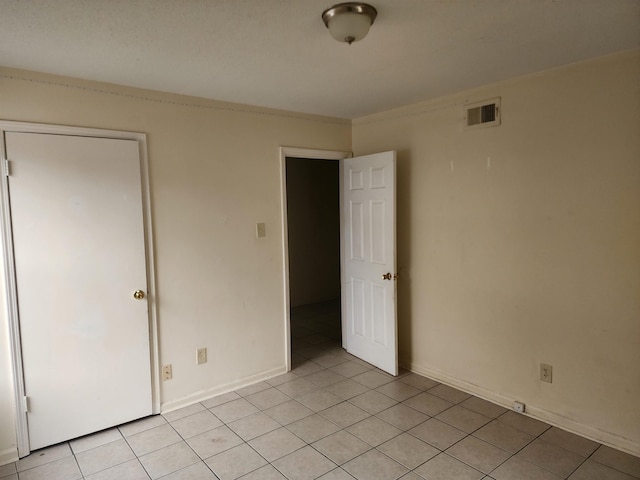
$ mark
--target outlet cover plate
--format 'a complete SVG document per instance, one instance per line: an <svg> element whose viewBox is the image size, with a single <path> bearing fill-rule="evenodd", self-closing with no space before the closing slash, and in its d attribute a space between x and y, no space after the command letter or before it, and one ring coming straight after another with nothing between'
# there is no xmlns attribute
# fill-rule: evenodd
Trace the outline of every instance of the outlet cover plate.
<svg viewBox="0 0 640 480"><path fill-rule="evenodd" d="M553 367L550 365L541 363L540 366L540 380L544 382L551 383L552 383L553 371Z"/></svg>
<svg viewBox="0 0 640 480"><path fill-rule="evenodd" d="M203 364L207 362L207 349L205 348L201 348L197 349L197 354L196 361L198 365L199 365Z"/></svg>

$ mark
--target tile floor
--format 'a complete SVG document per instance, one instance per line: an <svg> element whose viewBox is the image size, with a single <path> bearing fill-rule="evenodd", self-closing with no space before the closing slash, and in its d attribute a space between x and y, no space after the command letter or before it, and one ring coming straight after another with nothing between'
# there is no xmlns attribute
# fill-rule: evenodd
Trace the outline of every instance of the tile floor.
<svg viewBox="0 0 640 480"><path fill-rule="evenodd" d="M151 417L36 452L14 464L0 467L0 480L90 480L184 479L257 480L347 480L473 480L477 479L512 480L628 480L640 478L640 459L523 416L422 376L404 371L397 379L344 352L339 345L339 317L336 304L328 303L295 309L292 325L294 370L290 373L162 415Z"/></svg>

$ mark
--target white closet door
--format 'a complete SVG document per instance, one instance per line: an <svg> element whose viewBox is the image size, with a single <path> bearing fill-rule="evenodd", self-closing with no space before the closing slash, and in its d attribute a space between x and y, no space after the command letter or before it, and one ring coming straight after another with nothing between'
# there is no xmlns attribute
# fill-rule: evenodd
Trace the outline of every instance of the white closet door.
<svg viewBox="0 0 640 480"><path fill-rule="evenodd" d="M10 162L9 187L25 387L29 408L27 416L30 450L37 449L152 414L149 317L146 298L133 298L136 291L147 293L139 147L137 141L62 135L7 132L5 136L7 155Z"/></svg>

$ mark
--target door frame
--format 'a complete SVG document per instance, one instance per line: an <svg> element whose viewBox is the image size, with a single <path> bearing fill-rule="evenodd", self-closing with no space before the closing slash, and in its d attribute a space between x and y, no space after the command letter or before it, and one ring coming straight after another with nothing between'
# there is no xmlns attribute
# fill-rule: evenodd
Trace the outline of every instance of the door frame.
<svg viewBox="0 0 640 480"><path fill-rule="evenodd" d="M283 299L284 307L285 337L285 359L286 371L290 371L292 366L291 361L291 348L290 299L288 225L286 163L286 158L291 157L309 159L317 159L339 161L353 156L352 152L291 147L281 146L279 150L281 171L281 199L283 250L283 277L284 295ZM342 252L343 241L342 220L342 191L343 179L342 168L340 168L339 182L340 186L339 198L340 202L340 251ZM341 297L341 309L344 304L343 300L342 285L344 284L342 255L340 255ZM342 343L344 348L346 339L345 330L346 326L343 320L342 325Z"/></svg>
<svg viewBox="0 0 640 480"><path fill-rule="evenodd" d="M30 453L25 400L25 391L18 309L18 303L11 220L8 171L9 163L6 157L5 132L18 132L133 140L138 141L139 149L146 270L149 327L152 398L152 411L155 415L160 412L160 366L158 340L157 307L151 207L149 180L146 134L142 133L31 123L0 120L0 211L1 235L5 298L6 302L5 311L7 318L14 392L16 435L17 440L18 456L22 458Z"/></svg>

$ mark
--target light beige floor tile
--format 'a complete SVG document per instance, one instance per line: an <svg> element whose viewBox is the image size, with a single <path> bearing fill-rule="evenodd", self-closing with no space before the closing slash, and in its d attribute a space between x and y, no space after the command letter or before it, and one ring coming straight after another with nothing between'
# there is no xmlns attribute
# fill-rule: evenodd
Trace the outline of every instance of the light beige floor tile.
<svg viewBox="0 0 640 480"><path fill-rule="evenodd" d="M257 407L258 409L263 410L273 407L277 405L291 400L291 398L276 388L270 388L246 397L244 398Z"/></svg>
<svg viewBox="0 0 640 480"><path fill-rule="evenodd" d="M578 454L569 451L556 445L551 444L540 439L536 439L516 455L518 457L531 463L535 464L564 478L571 474L585 459Z"/></svg>
<svg viewBox="0 0 640 480"><path fill-rule="evenodd" d="M350 433L356 436L370 445L375 447L402 433L400 430L393 426L376 417L370 417L347 428L346 430Z"/></svg>
<svg viewBox="0 0 640 480"><path fill-rule="evenodd" d="M200 403L196 403L167 413L163 413L163 417L169 422L173 422L174 421L194 414L205 410L205 407Z"/></svg>
<svg viewBox="0 0 640 480"><path fill-rule="evenodd" d="M353 355L346 353L345 359L346 358L349 360L362 365L363 366L367 367L368 370L375 370L375 367L367 362Z"/></svg>
<svg viewBox="0 0 640 480"><path fill-rule="evenodd" d="M461 462L443 453L428 461L416 469L415 472L425 479L432 480L479 480L483 478L484 474Z"/></svg>
<svg viewBox="0 0 640 480"><path fill-rule="evenodd" d="M309 381L317 386L322 388L337 383L346 379L347 378L328 369L326 369L311 374L305 377L305 380Z"/></svg>
<svg viewBox="0 0 640 480"><path fill-rule="evenodd" d="M633 476L640 478L640 457L633 456L607 446L600 446L591 458L601 464L615 468L615 469Z"/></svg>
<svg viewBox="0 0 640 480"><path fill-rule="evenodd" d="M349 402L355 405L371 414L376 414L396 404L397 401L383 394L373 390L369 390L369 391L349 399Z"/></svg>
<svg viewBox="0 0 640 480"><path fill-rule="evenodd" d="M297 398L317 390L318 388L316 385L310 382L303 378L298 378L298 379L282 384L277 387L280 391L292 398Z"/></svg>
<svg viewBox="0 0 640 480"><path fill-rule="evenodd" d="M368 413L352 404L348 402L343 402L338 404L320 412L319 414L339 426L343 428L347 427L364 419L370 416Z"/></svg>
<svg viewBox="0 0 640 480"><path fill-rule="evenodd" d="M350 360L332 367L329 369L345 377L350 378L370 370L370 367L357 363Z"/></svg>
<svg viewBox="0 0 640 480"><path fill-rule="evenodd" d="M305 442L285 428L280 428L258 437L248 442L250 446L266 459L267 461L271 462L305 446Z"/></svg>
<svg viewBox="0 0 640 480"><path fill-rule="evenodd" d="M400 429L404 431L408 430L429 419L430 417L410 407L403 404L397 404L375 415L376 416Z"/></svg>
<svg viewBox="0 0 640 480"><path fill-rule="evenodd" d="M400 478L399 480L423 480L423 478L413 472L410 472Z"/></svg>
<svg viewBox="0 0 640 480"><path fill-rule="evenodd" d="M0 478L1 478L4 480L18 480L18 474L16 473L12 473L10 474L1 476Z"/></svg>
<svg viewBox="0 0 640 480"><path fill-rule="evenodd" d="M558 480L562 478L535 465L515 457L511 457L491 473L491 476L497 480Z"/></svg>
<svg viewBox="0 0 640 480"><path fill-rule="evenodd" d="M330 343L331 339L326 335L321 333L315 333L317 334L310 335L304 338L305 342L306 342L312 345L317 345Z"/></svg>
<svg viewBox="0 0 640 480"><path fill-rule="evenodd" d="M279 428L280 424L264 413L259 412L228 424L228 427L232 429L236 434L246 441L247 441Z"/></svg>
<svg viewBox="0 0 640 480"><path fill-rule="evenodd" d="M580 466L569 478L569 480L634 480L638 477L633 477L622 472L589 459Z"/></svg>
<svg viewBox="0 0 640 480"><path fill-rule="evenodd" d="M273 462L273 466L290 479L301 480L312 480L334 469L337 465L311 447L307 446Z"/></svg>
<svg viewBox="0 0 640 480"><path fill-rule="evenodd" d="M282 425L286 425L311 415L315 413L295 400L291 400L266 410L264 412L276 421Z"/></svg>
<svg viewBox="0 0 640 480"><path fill-rule="evenodd" d="M439 385L428 390L429 394L437 396L455 404L459 403L471 397L471 395L458 389L442 384Z"/></svg>
<svg viewBox="0 0 640 480"><path fill-rule="evenodd" d="M179 419L171 422L171 426L185 439L189 438L221 426L222 422L209 411L205 409L205 410L199 412Z"/></svg>
<svg viewBox="0 0 640 480"><path fill-rule="evenodd" d="M273 377L265 382L274 387L278 386L285 383L295 380L299 378L297 375L292 372L287 372L287 373Z"/></svg>
<svg viewBox="0 0 640 480"><path fill-rule="evenodd" d="M324 367L327 368L333 367L346 362L349 361L348 359L338 353L330 353L315 357L314 361Z"/></svg>
<svg viewBox="0 0 640 480"><path fill-rule="evenodd" d="M495 418L507 412L509 410L505 408L474 396L473 396L460 403L460 405L468 409L485 416L491 418Z"/></svg>
<svg viewBox="0 0 640 480"><path fill-rule="evenodd" d="M77 454L76 459L83 475L87 476L92 474L135 458L135 455L125 440L123 438Z"/></svg>
<svg viewBox="0 0 640 480"><path fill-rule="evenodd" d="M264 382L258 382L251 385L235 390L236 393L241 396L244 397L254 394L272 387L268 383Z"/></svg>
<svg viewBox="0 0 640 480"><path fill-rule="evenodd" d="M362 384L367 387L373 389L377 388L387 383L389 383L395 379L393 376L386 374L380 372L376 370L370 370L368 371L357 375L351 378L355 381Z"/></svg>
<svg viewBox="0 0 640 480"><path fill-rule="evenodd" d="M203 459L205 459L243 443L242 439L226 426L221 426L214 429L195 436L188 439L187 442L192 449Z"/></svg>
<svg viewBox="0 0 640 480"><path fill-rule="evenodd" d="M324 369L325 368L315 362L307 360L302 363L296 366L292 370L293 373L301 377L303 377L310 374Z"/></svg>
<svg viewBox="0 0 640 480"><path fill-rule="evenodd" d="M161 480L217 480L216 476L211 471L203 461L199 462L179 470L161 478Z"/></svg>
<svg viewBox="0 0 640 480"><path fill-rule="evenodd" d="M350 379L347 379L325 387L325 390L330 392L345 400L347 400L351 398L366 392L370 390L368 389L369 388Z"/></svg>
<svg viewBox="0 0 640 480"><path fill-rule="evenodd" d="M242 444L231 449L225 451L206 460L207 464L219 478L221 480L234 480L263 466L267 463L263 458L246 444Z"/></svg>
<svg viewBox="0 0 640 480"><path fill-rule="evenodd" d="M516 453L536 438L528 434L499 421L493 421L473 433L474 436L494 445L513 454Z"/></svg>
<svg viewBox="0 0 640 480"><path fill-rule="evenodd" d="M438 414L434 417L467 433L471 433L483 426L491 421L491 419L460 406L456 405Z"/></svg>
<svg viewBox="0 0 640 480"><path fill-rule="evenodd" d="M9 476L17 473L17 468L16 470L15 462L6 465L0 466L0 478Z"/></svg>
<svg viewBox="0 0 640 480"><path fill-rule="evenodd" d="M122 425L121 424L118 428L124 437L129 437L138 433L166 424L167 422L162 415L154 415Z"/></svg>
<svg viewBox="0 0 640 480"><path fill-rule="evenodd" d="M314 448L326 456L336 464L341 465L346 462L367 451L373 447L347 432L342 430L324 438L312 444Z"/></svg>
<svg viewBox="0 0 640 480"><path fill-rule="evenodd" d="M222 421L227 424L234 421L258 412L258 409L253 405L243 398L241 398L214 407L209 410Z"/></svg>
<svg viewBox="0 0 640 480"><path fill-rule="evenodd" d="M210 409L215 407L241 398L237 393L233 392L227 392L229 393L222 394L203 401L201 403L204 407Z"/></svg>
<svg viewBox="0 0 640 480"><path fill-rule="evenodd" d="M600 445L599 443L593 441L565 431L556 427L552 427L542 434L541 439L547 442L561 447L578 454L583 457L587 457L593 453Z"/></svg>
<svg viewBox="0 0 640 480"><path fill-rule="evenodd" d="M440 453L438 449L422 441L411 435L404 433L376 447L382 452L396 461L408 468L413 469Z"/></svg>
<svg viewBox="0 0 640 480"><path fill-rule="evenodd" d="M466 436L467 435L463 432L436 419L432 418L408 431L408 433L420 439L441 450L445 450L446 449Z"/></svg>
<svg viewBox="0 0 640 480"><path fill-rule="evenodd" d="M440 383L433 380L423 376L413 373L409 373L409 374L399 379L400 382L406 383L422 391L425 391L438 385Z"/></svg>
<svg viewBox="0 0 640 480"><path fill-rule="evenodd" d="M389 480L395 480L408 472L407 468L377 450L373 449L343 465L342 468L358 480L378 480L382 479Z"/></svg>
<svg viewBox="0 0 640 480"><path fill-rule="evenodd" d="M354 480L354 477L349 474L341 468L337 468L329 472L318 478L318 480Z"/></svg>
<svg viewBox="0 0 640 480"><path fill-rule="evenodd" d="M127 438L127 441L134 452L138 457L173 444L180 442L182 439L168 423L154 428L138 433Z"/></svg>
<svg viewBox="0 0 640 480"><path fill-rule="evenodd" d="M288 480L270 464L262 467L248 474L241 477L241 480Z"/></svg>
<svg viewBox="0 0 640 480"><path fill-rule="evenodd" d="M393 381L382 386L377 388L376 391L385 395L399 402L406 400L422 392L418 389L406 383L396 380L398 381Z"/></svg>
<svg viewBox="0 0 640 480"><path fill-rule="evenodd" d="M140 461L151 478L154 480L199 462L201 460L188 445L185 441L169 446L140 457Z"/></svg>
<svg viewBox="0 0 640 480"><path fill-rule="evenodd" d="M29 455L17 461L16 464L17 471L19 472L52 462L72 455L71 449L67 443L61 444L34 451Z"/></svg>
<svg viewBox="0 0 640 480"><path fill-rule="evenodd" d="M409 406L430 416L434 416L449 408L453 405L452 403L439 397L423 392L403 402L404 404Z"/></svg>
<svg viewBox="0 0 640 480"><path fill-rule="evenodd" d="M116 428L109 429L79 438L70 442L69 443L74 453L76 454L123 438L121 432Z"/></svg>
<svg viewBox="0 0 640 480"><path fill-rule="evenodd" d="M287 429L288 429L297 436L308 443L312 443L341 429L333 423L317 414L315 414L287 425Z"/></svg>
<svg viewBox="0 0 640 480"><path fill-rule="evenodd" d="M297 398L298 401L308 408L316 412L326 409L343 401L341 398L331 393L321 389L307 394Z"/></svg>
<svg viewBox="0 0 640 480"><path fill-rule="evenodd" d="M498 421L502 422L512 427L534 436L538 436L550 428L550 425L540 421L512 411L510 411L499 417L498 416Z"/></svg>
<svg viewBox="0 0 640 480"><path fill-rule="evenodd" d="M85 477L88 480L149 480L150 478L142 466L137 458L136 458L93 474Z"/></svg>
<svg viewBox="0 0 640 480"><path fill-rule="evenodd" d="M82 475L74 457L72 456L68 456L63 458L28 469L19 472L19 476L20 480L78 480L82 478Z"/></svg>
<svg viewBox="0 0 640 480"><path fill-rule="evenodd" d="M472 436L468 436L448 449L446 453L471 466L476 469L488 474L497 467L509 458L511 454L477 438Z"/></svg>

